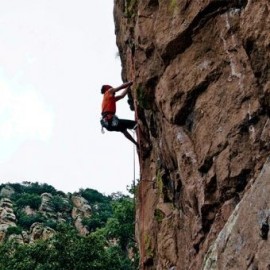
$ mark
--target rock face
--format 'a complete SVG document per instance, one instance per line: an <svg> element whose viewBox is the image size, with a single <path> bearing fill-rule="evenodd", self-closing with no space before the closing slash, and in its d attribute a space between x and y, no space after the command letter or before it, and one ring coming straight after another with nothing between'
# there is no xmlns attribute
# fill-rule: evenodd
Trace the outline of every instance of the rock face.
<svg viewBox="0 0 270 270"><path fill-rule="evenodd" d="M16 193L14 189L7 184L0 189L0 196L8 196L10 198L0 197L0 243L8 239L17 241L19 243L30 243L39 239L46 240L55 234L55 230L49 227L50 226L54 227L58 224L63 223L72 223L74 226L81 235L87 235L89 232L86 225L83 224L83 219L91 217L92 213L91 207L86 199L82 197L79 193L75 193L69 196L56 194L52 195L51 193L45 192L40 195L34 195L32 192L32 199L40 196L40 205L36 205L36 209L31 208L26 202L24 195L22 193L20 199L16 199L18 204L14 207L11 198L13 194ZM13 207L17 212L17 219L13 209ZM20 197L19 194L13 198ZM9 229L11 227L15 227L13 228Z"/></svg>
<svg viewBox="0 0 270 270"><path fill-rule="evenodd" d="M0 196L3 197L10 198L13 193L14 195L15 191L11 186L7 185L1 189L0 192Z"/></svg>
<svg viewBox="0 0 270 270"><path fill-rule="evenodd" d="M53 236L55 233L56 232L52 229L46 226L44 226L40 223L36 222L32 224L30 228L30 235L29 240L30 242L34 242L34 241L39 239L46 240Z"/></svg>
<svg viewBox="0 0 270 270"><path fill-rule="evenodd" d="M135 114L138 120L137 138L140 145L139 155L141 175L137 197L137 226L136 230L141 256L141 269L193 269L267 269L270 265L265 255L269 247L267 236L261 237L267 231L270 199L266 195L269 179L268 164L270 133L269 104L270 86L270 2L266 0L229 0L225 1L213 0L149 0L125 1L115 0L114 12L116 37L123 68L122 75L124 81L134 80L132 92L135 108Z"/></svg>
<svg viewBox="0 0 270 270"><path fill-rule="evenodd" d="M6 232L9 227L13 227L16 226L16 217L13 211L13 206L11 201L7 198L4 198L0 200L0 242L4 239Z"/></svg>
<svg viewBox="0 0 270 270"><path fill-rule="evenodd" d="M245 194L241 201L234 210L229 219L210 248L204 259L203 269L269 269L270 265L270 257L267 255L270 248L270 244L268 240L270 207L270 201L269 197L270 187L270 164L269 158L257 179L249 190Z"/></svg>
<svg viewBox="0 0 270 270"><path fill-rule="evenodd" d="M41 195L41 204L39 208L39 212L40 211L47 213L53 213L54 211L55 210L51 207L50 203L53 197L52 194L48 193L44 193L42 194Z"/></svg>
<svg viewBox="0 0 270 270"><path fill-rule="evenodd" d="M76 228L80 233L81 235L85 235L89 233L86 226L85 227L82 223L83 218L88 218L91 216L92 212L91 207L88 203L87 200L80 196L75 195L71 198L73 205L72 214L71 214L74 221L74 224Z"/></svg>

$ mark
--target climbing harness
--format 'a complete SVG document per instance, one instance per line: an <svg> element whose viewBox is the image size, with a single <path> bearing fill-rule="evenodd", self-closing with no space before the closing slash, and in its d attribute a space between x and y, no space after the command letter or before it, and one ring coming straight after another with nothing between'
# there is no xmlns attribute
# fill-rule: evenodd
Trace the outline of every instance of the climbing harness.
<svg viewBox="0 0 270 270"><path fill-rule="evenodd" d="M110 127L110 126L113 127L117 127L119 123L119 118L115 115L110 114L108 113L109 114L104 114L101 118L100 122L101 126L101 130L102 134L106 133L104 132L104 128L106 128L106 129ZM111 116L110 118L107 116Z"/></svg>

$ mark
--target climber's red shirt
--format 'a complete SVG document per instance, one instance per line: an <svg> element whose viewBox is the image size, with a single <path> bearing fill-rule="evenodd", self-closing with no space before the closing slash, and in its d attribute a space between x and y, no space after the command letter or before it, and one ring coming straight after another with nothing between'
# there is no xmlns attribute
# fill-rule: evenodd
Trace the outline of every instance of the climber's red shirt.
<svg viewBox="0 0 270 270"><path fill-rule="evenodd" d="M102 113L107 112L109 112L115 114L116 110L116 99L114 95L115 94L112 94L108 91L107 91L103 94L102 109Z"/></svg>

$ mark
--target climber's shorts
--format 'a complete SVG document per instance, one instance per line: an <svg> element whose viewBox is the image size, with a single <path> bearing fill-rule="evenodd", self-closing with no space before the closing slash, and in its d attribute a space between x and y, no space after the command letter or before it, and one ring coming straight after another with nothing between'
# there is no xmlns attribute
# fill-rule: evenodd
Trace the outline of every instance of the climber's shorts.
<svg viewBox="0 0 270 270"><path fill-rule="evenodd" d="M108 127L104 127L109 131L112 131L123 132L127 129L134 129L137 123L135 122L137 121L122 119L118 119L118 124L116 125L111 125L111 123L109 123Z"/></svg>

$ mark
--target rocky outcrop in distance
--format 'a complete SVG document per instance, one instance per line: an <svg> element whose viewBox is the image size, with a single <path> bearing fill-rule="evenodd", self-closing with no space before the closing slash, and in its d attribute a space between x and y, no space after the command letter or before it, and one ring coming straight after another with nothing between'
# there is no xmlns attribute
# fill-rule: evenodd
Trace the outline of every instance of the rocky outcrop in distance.
<svg viewBox="0 0 270 270"><path fill-rule="evenodd" d="M87 200L82 197L77 195L73 195L71 199L73 204L73 207L71 215L74 221L75 226L78 231L79 231L81 235L87 235L89 232L85 225L84 227L82 220L84 219L82 218L87 218L91 217L92 211L91 207L88 203Z"/></svg>
<svg viewBox="0 0 270 270"><path fill-rule="evenodd" d="M12 201L12 195L16 195L16 191L12 187L7 184L2 187L0 191L0 242L2 242L8 238L9 240L13 239L20 243L30 243L39 239L45 240L51 237L55 234L55 230L49 226L51 224L56 225L56 224L68 222L74 225L80 235L87 235L89 232L86 225L84 225L82 221L86 218L91 217L91 207L87 200L78 193L67 195L53 195L47 192L43 193L39 196L33 198L34 201L37 197L40 197L40 204L34 210L30 205L20 206L21 202L20 199L22 195L17 195L17 205L14 205ZM21 228L21 223L25 224L27 219L27 224L33 220L33 223L29 225L29 229L27 230ZM15 212L17 212L21 217L16 216Z"/></svg>
<svg viewBox="0 0 270 270"><path fill-rule="evenodd" d="M123 81L133 80L132 96L135 109L135 116L138 121L137 138L139 145L140 179L137 196L136 232L141 256L140 269L176 270L219 269L269 269L270 259L266 254L269 249L268 231L270 199L267 195L269 178L270 128L270 14L270 2L266 0L200 0L144 0L126 1L114 0L114 11L116 39L122 64L122 75Z"/></svg>
<svg viewBox="0 0 270 270"><path fill-rule="evenodd" d="M0 242L4 239L6 230L11 226L16 226L16 217L13 211L13 206L11 200L7 198L4 198L0 200Z"/></svg>

